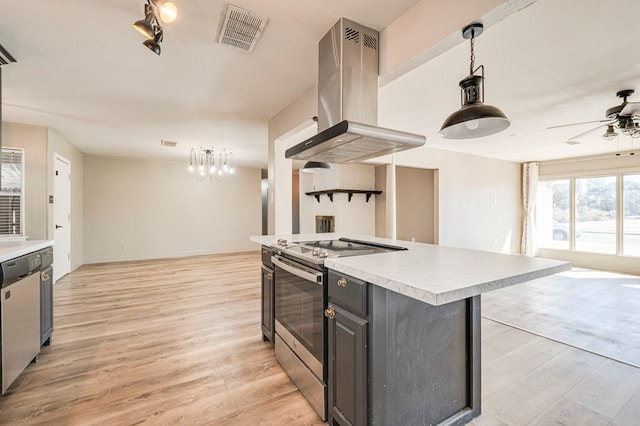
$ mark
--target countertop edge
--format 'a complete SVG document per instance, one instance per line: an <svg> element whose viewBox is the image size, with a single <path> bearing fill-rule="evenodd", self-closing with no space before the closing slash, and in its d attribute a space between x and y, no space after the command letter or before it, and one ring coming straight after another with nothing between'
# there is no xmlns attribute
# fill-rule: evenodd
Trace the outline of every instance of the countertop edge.
<svg viewBox="0 0 640 426"><path fill-rule="evenodd" d="M528 271L523 273L486 282L463 288L440 293L435 293L425 289L420 289L408 284L402 282L396 281L367 272L363 276L362 271L356 271L352 267L336 263L332 263L328 268L335 271L350 275L356 278L362 279L373 285L393 291L435 306L442 305L476 296L491 291L496 290L562 272L570 270L572 266L569 262L549 260L558 264L549 267L533 271Z"/></svg>
<svg viewBox="0 0 640 426"><path fill-rule="evenodd" d="M50 247L55 245L54 240L38 240L30 241L11 242L0 242L0 262L6 261Z"/></svg>

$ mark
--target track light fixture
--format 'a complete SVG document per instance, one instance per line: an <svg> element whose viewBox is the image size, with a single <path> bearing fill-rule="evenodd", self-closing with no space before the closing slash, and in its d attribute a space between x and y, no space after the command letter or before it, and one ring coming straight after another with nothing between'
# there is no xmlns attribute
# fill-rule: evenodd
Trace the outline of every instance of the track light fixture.
<svg viewBox="0 0 640 426"><path fill-rule="evenodd" d="M159 44L163 39L164 30L160 24L159 15L163 22L170 23L174 21L177 15L177 8L173 2L160 0L147 0L144 8L145 18L137 21L133 24L134 28L147 38L142 44L158 55L162 52Z"/></svg>
<svg viewBox="0 0 640 426"><path fill-rule="evenodd" d="M461 108L446 119L439 133L441 137L452 139L467 139L487 136L501 131L509 127L510 121L502 111L496 107L484 104L484 66L481 65L474 69L475 54L474 49L474 39L483 32L483 25L479 23L474 23L465 27L462 32L463 39L470 39L470 75L458 83L461 89ZM480 69L480 75L474 74Z"/></svg>

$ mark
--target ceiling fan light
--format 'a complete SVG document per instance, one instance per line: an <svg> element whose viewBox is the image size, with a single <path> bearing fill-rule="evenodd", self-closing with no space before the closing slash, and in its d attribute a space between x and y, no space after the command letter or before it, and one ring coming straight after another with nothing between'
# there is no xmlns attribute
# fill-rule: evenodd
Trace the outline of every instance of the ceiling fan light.
<svg viewBox="0 0 640 426"><path fill-rule="evenodd" d="M311 173L317 173L328 172L334 169L333 168L332 164L324 162L312 161L307 161L301 169L302 172Z"/></svg>
<svg viewBox="0 0 640 426"><path fill-rule="evenodd" d="M617 136L617 133L616 133L613 125L608 125L606 131L602 136L605 140L610 141L614 140Z"/></svg>

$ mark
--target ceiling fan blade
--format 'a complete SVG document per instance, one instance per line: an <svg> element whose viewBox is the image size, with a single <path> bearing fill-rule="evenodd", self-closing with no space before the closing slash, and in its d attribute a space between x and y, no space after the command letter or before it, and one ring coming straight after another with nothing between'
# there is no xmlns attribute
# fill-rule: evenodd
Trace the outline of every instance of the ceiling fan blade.
<svg viewBox="0 0 640 426"><path fill-rule="evenodd" d="M572 137L568 139L569 141L577 139L593 132L603 127L607 126L607 123L599 125L598 126L587 131ZM611 121L609 120L608 120L606 121Z"/></svg>
<svg viewBox="0 0 640 426"><path fill-rule="evenodd" d="M596 120L584 122L574 123L562 125L547 127L547 129L551 129L567 127L572 126L588 124L597 123L608 123L613 121L610 119L603 119L601 120Z"/></svg>
<svg viewBox="0 0 640 426"><path fill-rule="evenodd" d="M640 103L638 102L628 102L620 112L620 115L640 115Z"/></svg>

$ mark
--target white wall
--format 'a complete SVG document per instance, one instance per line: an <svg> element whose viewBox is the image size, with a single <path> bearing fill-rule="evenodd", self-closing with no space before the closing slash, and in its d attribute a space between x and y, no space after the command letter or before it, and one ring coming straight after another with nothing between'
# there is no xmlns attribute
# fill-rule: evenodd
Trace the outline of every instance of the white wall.
<svg viewBox="0 0 640 426"><path fill-rule="evenodd" d="M335 164L333 171L321 173L300 173L300 233L315 233L315 215L335 216L335 232L375 236L375 195L371 197L367 204L365 194L354 194L350 203L346 193L338 193L333 195L333 202L330 201L327 195L320 195L320 203L312 196L304 195L308 192L335 189L350 189L371 190L375 189L375 169L373 165L363 164Z"/></svg>
<svg viewBox="0 0 640 426"><path fill-rule="evenodd" d="M519 253L522 226L521 187L521 165L517 163L458 153L451 151L424 147L395 154L397 166L437 169L438 217L439 226L437 236L440 245L466 248L505 253Z"/></svg>
<svg viewBox="0 0 640 426"><path fill-rule="evenodd" d="M48 202L48 196L53 194L54 154L57 152L72 162L71 192L71 271L83 265L83 223L82 184L83 154L68 143L57 131L45 127L3 122L3 146L8 147L24 148L25 152L25 225L26 233L30 240L47 239L53 239L54 233L54 225L53 204Z"/></svg>
<svg viewBox="0 0 640 426"><path fill-rule="evenodd" d="M24 227L28 238L32 240L40 240L47 239L47 178L48 174L47 151L47 129L45 127L2 122L2 143L4 148L24 148L25 169L24 174L25 183L24 194L25 199L24 210Z"/></svg>
<svg viewBox="0 0 640 426"><path fill-rule="evenodd" d="M191 255L255 250L255 245L249 241L249 236L261 234L261 174L258 168L237 168L236 173L223 181L200 181L187 172L185 162L132 159L85 155L84 168L84 262L89 263L185 256Z"/></svg>

